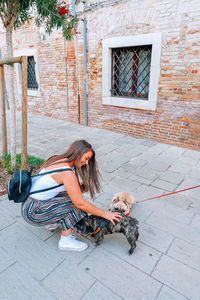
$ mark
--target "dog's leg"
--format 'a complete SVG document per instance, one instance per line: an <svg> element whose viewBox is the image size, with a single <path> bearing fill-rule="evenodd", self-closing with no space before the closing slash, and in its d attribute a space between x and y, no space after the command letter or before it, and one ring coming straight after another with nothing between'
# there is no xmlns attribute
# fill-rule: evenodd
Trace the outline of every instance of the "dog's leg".
<svg viewBox="0 0 200 300"><path fill-rule="evenodd" d="M102 229L97 235L97 239L95 243L96 246L100 245L102 242L104 238L104 230Z"/></svg>
<svg viewBox="0 0 200 300"><path fill-rule="evenodd" d="M129 251L129 255L133 254L134 251L137 245L136 244L135 238L134 240L132 237L128 237L127 239L131 247Z"/></svg>

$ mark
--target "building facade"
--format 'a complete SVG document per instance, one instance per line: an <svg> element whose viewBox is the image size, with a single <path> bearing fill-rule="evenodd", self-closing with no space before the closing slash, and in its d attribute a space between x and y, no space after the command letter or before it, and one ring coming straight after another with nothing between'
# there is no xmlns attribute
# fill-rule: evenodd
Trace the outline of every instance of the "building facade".
<svg viewBox="0 0 200 300"><path fill-rule="evenodd" d="M115 131L141 138L150 139L200 150L200 0L164 0L116 0L94 1L87 0L83 5L82 1L76 9L79 17L79 22L75 38L70 42L64 42L61 32L55 30L49 37L43 28L37 28L32 20L13 33L14 52L15 56L28 55L29 59L28 108L30 112L42 114L70 121ZM15 65L16 77L16 96L19 110L21 85L20 78L20 68ZM5 58L5 33L1 27L0 36L2 43L0 47Z"/></svg>

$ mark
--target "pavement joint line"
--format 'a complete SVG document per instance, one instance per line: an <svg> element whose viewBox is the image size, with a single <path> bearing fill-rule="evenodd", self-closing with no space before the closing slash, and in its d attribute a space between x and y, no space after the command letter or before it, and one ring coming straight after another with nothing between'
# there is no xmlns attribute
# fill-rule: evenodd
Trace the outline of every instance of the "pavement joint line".
<svg viewBox="0 0 200 300"><path fill-rule="evenodd" d="M66 257L64 257L62 258L61 256L62 261L55 266L51 271L40 280L38 281L42 283L49 275L50 277L50 274L54 272L65 260L66 262Z"/></svg>
<svg viewBox="0 0 200 300"><path fill-rule="evenodd" d="M80 299L81 300L93 287L98 281L96 278L93 283L83 294Z"/></svg>
<svg viewBox="0 0 200 300"><path fill-rule="evenodd" d="M2 274L6 271L13 266L19 262L17 260L13 262L13 263L6 267L6 269L3 269L1 272L0 270L0 274Z"/></svg>
<svg viewBox="0 0 200 300"><path fill-rule="evenodd" d="M175 242L176 238L176 237L170 234L173 238L171 242L167 248L164 254L167 255L168 255L168 252L174 242Z"/></svg>
<svg viewBox="0 0 200 300"><path fill-rule="evenodd" d="M4 231L3 230L8 228L12 226L14 224L18 222L16 221L12 222L14 223L9 224L6 226L0 229L0 231Z"/></svg>
<svg viewBox="0 0 200 300"><path fill-rule="evenodd" d="M167 254L166 256L176 261L177 262L178 262L189 268L193 269L195 271L200 272L200 269L198 269L194 267L190 266L192 265L186 264L186 263L181 261L181 260L178 259L173 256Z"/></svg>

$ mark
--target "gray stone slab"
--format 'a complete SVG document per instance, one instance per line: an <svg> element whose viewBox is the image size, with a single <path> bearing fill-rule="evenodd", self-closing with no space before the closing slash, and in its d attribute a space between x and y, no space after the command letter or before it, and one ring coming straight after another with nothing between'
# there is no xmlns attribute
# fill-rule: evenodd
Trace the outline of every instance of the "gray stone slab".
<svg viewBox="0 0 200 300"><path fill-rule="evenodd" d="M154 186L162 189L168 191L172 192L173 191L177 188L177 185L175 184L170 183L166 181L160 179L156 179L156 180L152 182L152 186Z"/></svg>
<svg viewBox="0 0 200 300"><path fill-rule="evenodd" d="M199 247L191 245L191 244L180 239L176 238L173 242L167 253L168 255L185 264L191 267L196 269L196 270L200 271L200 254Z"/></svg>
<svg viewBox="0 0 200 300"><path fill-rule="evenodd" d="M101 245L100 247L104 248L108 253L111 253L124 261L140 270L145 272L147 274L151 274L161 255L161 253L150 247L144 244L137 241L137 246L133 254L131 255L130 256L128 252L130 248L130 246L126 238L123 234L119 233L116 233L111 235L105 236L104 240Z"/></svg>
<svg viewBox="0 0 200 300"><path fill-rule="evenodd" d="M196 160L189 158L184 158L182 157L178 159L173 163L172 162L171 168L170 166L169 171L172 171L186 174L186 173L190 172L193 167L195 167L196 163Z"/></svg>
<svg viewBox="0 0 200 300"><path fill-rule="evenodd" d="M137 188L137 189L134 194L136 201L140 201L150 198L162 195L163 193L164 195L164 191L155 187L149 186L143 184L141 185Z"/></svg>
<svg viewBox="0 0 200 300"><path fill-rule="evenodd" d="M60 300L64 300L68 299L73 300L77 300L81 298L94 283L95 279L85 270L77 265L73 264L69 261L66 261L62 264L56 268L56 270L43 280L42 284L52 293Z"/></svg>
<svg viewBox="0 0 200 300"><path fill-rule="evenodd" d="M192 220L192 221L190 225L195 228L199 231L200 227L200 216L199 215L195 215Z"/></svg>
<svg viewBox="0 0 200 300"><path fill-rule="evenodd" d="M154 180L158 178L159 178L159 177L161 173L160 171L155 170L151 168L147 165L144 166L136 169L135 175L140 175L138 176L143 177L150 180Z"/></svg>
<svg viewBox="0 0 200 300"><path fill-rule="evenodd" d="M189 175L191 178L200 179L200 169L196 167L194 167L194 169L193 167L189 173Z"/></svg>
<svg viewBox="0 0 200 300"><path fill-rule="evenodd" d="M190 150L192 149L186 149L183 154L184 158L185 157L191 158L196 160L200 160L200 151Z"/></svg>
<svg viewBox="0 0 200 300"><path fill-rule="evenodd" d="M192 187L199 186L200 184L199 179L192 178L190 177L186 177L182 182L177 188L176 190L180 190L187 189ZM189 197L194 199L199 200L200 198L200 187L192 189L182 192L183 195L189 198Z"/></svg>
<svg viewBox="0 0 200 300"><path fill-rule="evenodd" d="M154 160L149 163L148 163L147 167L148 166L154 170L161 171L162 171L162 172L168 169L170 165L171 164L163 159L158 158L160 157L156 157Z"/></svg>
<svg viewBox="0 0 200 300"><path fill-rule="evenodd" d="M98 300L102 299L111 300L121 300L124 299L120 297L115 294L115 291L111 291L111 290L107 288L97 281L81 299L82 300Z"/></svg>
<svg viewBox="0 0 200 300"><path fill-rule="evenodd" d="M4 249L0 248L0 272L2 272L3 271L16 262L16 260L15 260L10 256L8 255Z"/></svg>
<svg viewBox="0 0 200 300"><path fill-rule="evenodd" d="M0 230L1 230L13 224L17 221L16 217L9 209L9 201L7 200L2 200L4 201L0 201ZM11 208L12 204L10 201L10 206ZM15 207L17 208L20 207L16 205Z"/></svg>
<svg viewBox="0 0 200 300"><path fill-rule="evenodd" d="M187 199L184 198L178 195L174 195L170 196L167 196L155 199L149 201L136 203L136 205L140 206L141 208L145 208L144 207L150 211L154 211L169 218L184 224L190 224L193 218L193 213L185 209L186 208L188 204L186 206Z"/></svg>
<svg viewBox="0 0 200 300"><path fill-rule="evenodd" d="M192 300L196 300L199 299L200 291L200 272L197 271L173 259L166 256L163 256L157 265L155 269L152 274L152 277L159 280L161 282L172 288L176 291Z"/></svg>
<svg viewBox="0 0 200 300"><path fill-rule="evenodd" d="M181 173L174 172L172 171L166 170L163 174L162 172L159 178L168 182L175 184L180 184L180 182L184 179L185 175Z"/></svg>
<svg viewBox="0 0 200 300"><path fill-rule="evenodd" d="M174 238L173 236L154 227L141 222L139 225L140 231L139 229L140 238L139 236L140 241L153 248L163 253L165 253L171 244Z"/></svg>
<svg viewBox="0 0 200 300"><path fill-rule="evenodd" d="M139 220L139 222L144 222L146 219L152 212L148 207L140 205L136 203L134 203L132 207L130 212L130 216L135 218Z"/></svg>
<svg viewBox="0 0 200 300"><path fill-rule="evenodd" d="M125 182L122 178L121 183L119 178L114 182L115 181L110 181L107 185L103 186L103 192L104 192L115 195L116 193L124 191L128 192L134 195L136 194L137 188L141 186L141 183L132 181L129 181Z"/></svg>
<svg viewBox="0 0 200 300"><path fill-rule="evenodd" d="M158 300L187 300L189 299L171 289L166 286L163 286L159 295L157 299Z"/></svg>
<svg viewBox="0 0 200 300"><path fill-rule="evenodd" d="M199 247L200 245L200 237L199 233L195 229L190 226L176 221L168 217L167 217L163 214L156 212L155 212L147 218L146 223L147 223L159 229L169 233L174 236L184 240L190 243Z"/></svg>
<svg viewBox="0 0 200 300"><path fill-rule="evenodd" d="M21 224L18 223L13 226L10 226L2 231L0 231L0 241L8 255L22 264L31 274L35 278L39 280L43 279L46 276L58 265L64 260L60 254L59 250L55 251L49 247L40 239L34 234L29 231Z"/></svg>
<svg viewBox="0 0 200 300"><path fill-rule="evenodd" d="M155 299L161 286L161 285L158 281L153 279L122 260L111 254L99 247L90 254L80 265L82 269L87 269L89 274L99 280L101 283L112 291L115 291L116 294L124 299L132 299L136 300L147 299Z"/></svg>
<svg viewBox="0 0 200 300"><path fill-rule="evenodd" d="M12 300L14 299L19 300L17 299L23 300L32 299L53 300L58 300L58 299L55 295L55 297L49 292L44 288L41 285L37 280L33 279L28 271L25 267L18 263L17 263L12 266L0 274L0 296L2 300Z"/></svg>

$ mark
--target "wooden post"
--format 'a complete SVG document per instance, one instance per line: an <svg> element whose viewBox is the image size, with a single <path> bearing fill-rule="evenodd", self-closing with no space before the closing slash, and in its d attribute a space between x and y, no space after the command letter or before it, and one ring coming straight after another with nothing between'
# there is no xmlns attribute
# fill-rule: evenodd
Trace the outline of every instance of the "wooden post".
<svg viewBox="0 0 200 300"><path fill-rule="evenodd" d="M3 65L0 65L0 109L1 113L2 135L2 149L3 155L7 154L7 137L6 120L6 116L5 99L5 93L4 76L4 69Z"/></svg>
<svg viewBox="0 0 200 300"><path fill-rule="evenodd" d="M22 169L26 169L27 167L27 58L26 56L22 56L22 162L21 167Z"/></svg>

